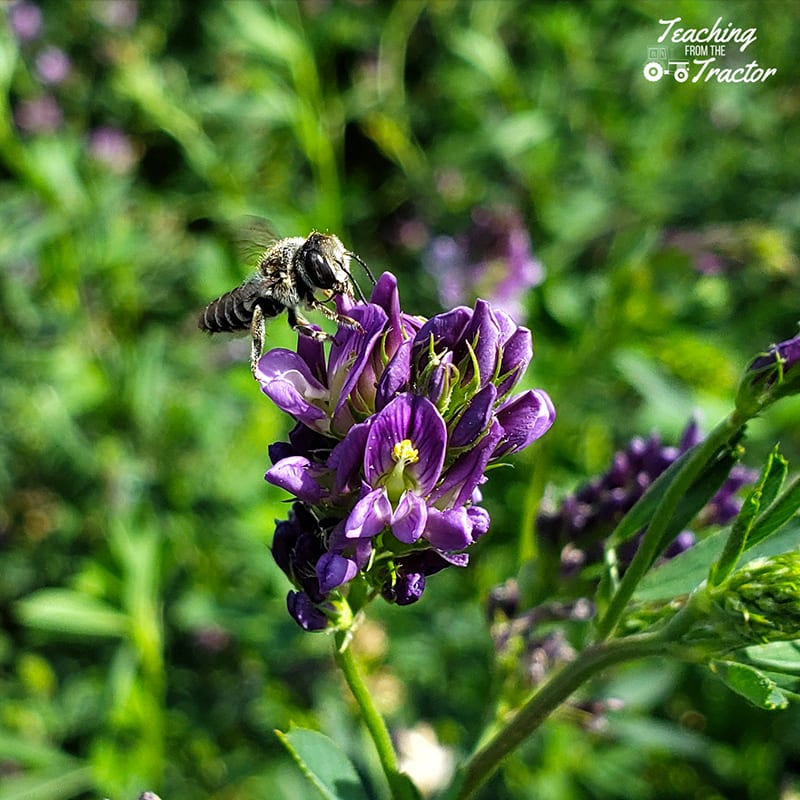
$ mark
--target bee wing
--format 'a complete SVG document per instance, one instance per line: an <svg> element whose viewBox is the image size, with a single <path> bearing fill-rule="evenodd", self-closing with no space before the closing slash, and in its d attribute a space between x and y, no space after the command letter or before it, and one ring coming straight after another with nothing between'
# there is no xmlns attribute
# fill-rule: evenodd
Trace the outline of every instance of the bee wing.
<svg viewBox="0 0 800 800"><path fill-rule="evenodd" d="M233 240L239 258L245 263L251 266L257 264L263 254L280 238L267 220L256 216L246 215L236 225Z"/></svg>

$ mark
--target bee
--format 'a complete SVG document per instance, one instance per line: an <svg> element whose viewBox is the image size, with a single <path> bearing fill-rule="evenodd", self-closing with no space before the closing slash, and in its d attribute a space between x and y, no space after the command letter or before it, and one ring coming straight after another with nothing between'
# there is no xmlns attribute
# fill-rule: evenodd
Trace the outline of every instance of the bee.
<svg viewBox="0 0 800 800"><path fill-rule="evenodd" d="M307 237L292 237L278 240L260 256L256 272L240 285L209 303L200 315L199 327L208 333L250 331L252 339L250 364L253 373L263 350L266 318L276 317L286 309L289 325L300 334L323 341L333 337L317 329L301 315L301 309L315 311L343 326L363 332L363 327L355 320L323 304L338 295L366 301L363 294L349 271L350 258L357 260L364 268L374 285L374 279L367 265L355 254L347 250L336 235L313 232ZM316 293L324 295L324 302L318 299Z"/></svg>

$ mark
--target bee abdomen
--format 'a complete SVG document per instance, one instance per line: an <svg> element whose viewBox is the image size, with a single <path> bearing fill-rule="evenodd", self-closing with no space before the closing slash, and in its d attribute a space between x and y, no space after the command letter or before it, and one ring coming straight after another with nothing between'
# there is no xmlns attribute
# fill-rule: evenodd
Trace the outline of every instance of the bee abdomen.
<svg viewBox="0 0 800 800"><path fill-rule="evenodd" d="M219 332L231 332L248 330L251 325L256 298L243 293L240 286L211 302L200 315L199 322L199 328L212 333Z"/></svg>

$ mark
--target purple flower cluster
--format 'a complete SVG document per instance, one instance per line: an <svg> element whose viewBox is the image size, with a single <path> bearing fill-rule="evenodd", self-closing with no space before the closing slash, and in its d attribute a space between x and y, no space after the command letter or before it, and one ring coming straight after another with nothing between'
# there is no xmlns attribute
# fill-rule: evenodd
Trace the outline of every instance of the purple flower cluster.
<svg viewBox="0 0 800 800"><path fill-rule="evenodd" d="M419 600L428 576L450 565L465 566L469 557L464 551L489 529L489 515L479 503L487 465L532 443L549 429L556 415L549 397L540 389L511 394L533 356L531 332L481 299L471 308L460 307L426 320L401 312L395 276L384 272L374 288L370 302L355 304L337 297L338 304L363 330L340 327L326 357L321 341L299 336L297 352L276 348L261 357L255 374L263 392L297 421L288 441L272 445L267 481L290 492L297 500L287 521L277 524L273 545L274 557L298 589L288 595L290 615L306 630L322 629L342 610L336 605L346 585L351 609L356 595L366 600L379 593L402 606Z"/></svg>
<svg viewBox="0 0 800 800"><path fill-rule="evenodd" d="M565 498L557 510L541 510L537 517L537 532L545 540L560 549L563 571L572 573L586 564L598 561L602 556L604 539L658 477L682 454L702 440L697 423L693 420L687 426L677 447L664 446L655 433L646 439L635 437L626 449L615 454L611 467L601 476L593 479ZM735 465L726 481L699 515L698 522L703 525L726 525L736 517L741 507L741 501L735 496L738 489L756 479L756 473L740 465ZM665 557L674 557L694 544L696 536L690 531L682 531L665 551ZM638 545L638 537L623 545L617 555L622 567L629 561Z"/></svg>

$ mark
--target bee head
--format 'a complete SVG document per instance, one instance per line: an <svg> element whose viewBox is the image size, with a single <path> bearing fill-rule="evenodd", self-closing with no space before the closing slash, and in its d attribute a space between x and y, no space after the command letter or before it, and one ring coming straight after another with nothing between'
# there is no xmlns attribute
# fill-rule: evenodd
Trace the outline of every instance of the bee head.
<svg viewBox="0 0 800 800"><path fill-rule="evenodd" d="M299 268L302 272L307 284L317 289L328 290L338 293L351 294L349 273L347 269L349 258L345 249L340 240L336 236L317 233L312 233L300 247L296 256Z"/></svg>

